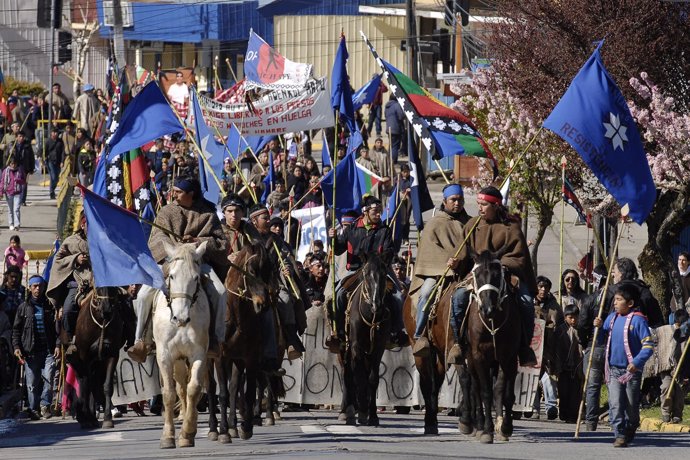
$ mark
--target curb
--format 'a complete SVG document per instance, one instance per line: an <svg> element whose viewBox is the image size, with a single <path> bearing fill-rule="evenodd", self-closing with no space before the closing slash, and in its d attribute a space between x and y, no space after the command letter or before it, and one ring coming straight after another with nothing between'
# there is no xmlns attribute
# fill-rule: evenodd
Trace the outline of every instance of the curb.
<svg viewBox="0 0 690 460"><path fill-rule="evenodd" d="M676 433L690 433L690 426L688 425L668 423L662 421L661 419L655 418L642 417L640 424L640 430L645 431L653 432Z"/></svg>

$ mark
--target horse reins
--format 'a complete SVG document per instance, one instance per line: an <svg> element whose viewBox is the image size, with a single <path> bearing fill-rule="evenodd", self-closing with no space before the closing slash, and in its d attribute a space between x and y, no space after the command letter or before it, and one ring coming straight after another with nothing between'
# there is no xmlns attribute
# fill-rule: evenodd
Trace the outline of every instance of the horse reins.
<svg viewBox="0 0 690 460"><path fill-rule="evenodd" d="M484 328L491 334L494 352L494 358L497 359L497 354L495 336L506 323L511 313L508 311L504 318L503 322L497 327L495 327L493 318L489 318L489 322L491 323L491 328L487 324L479 307L480 302L479 295L481 292L488 291L492 291L496 292L499 298L499 305L504 301L507 296L505 293L506 284L505 279L505 275L501 276L501 283L499 287L494 286L493 284L487 283L478 288L475 272L479 265L475 265L471 272L474 291L470 293L470 298L475 297L479 317Z"/></svg>
<svg viewBox="0 0 690 460"><path fill-rule="evenodd" d="M112 318L106 322L101 308L100 304L96 305L96 299L109 299L109 296L99 296L97 293L96 288L94 288L91 300L89 303L89 312L92 320L101 330L99 337L98 346L98 359L102 361L102 351L104 342L104 338L105 330L109 325L112 321ZM104 320L103 324L99 323L96 319L93 312L95 308L101 310L101 315Z"/></svg>
<svg viewBox="0 0 690 460"><path fill-rule="evenodd" d="M363 321L370 329L370 346L368 354L372 354L374 347L374 340L376 332L379 330L381 325L389 318L385 316L379 321L376 321L376 311L374 311L371 321L367 320L362 311L362 300L363 300L373 305L371 301L370 296L366 289L366 283L362 279L350 296L348 300L347 316L348 318L352 299L357 290L359 290L360 301L358 304L358 312ZM346 325L349 330L349 321L346 320Z"/></svg>
<svg viewBox="0 0 690 460"><path fill-rule="evenodd" d="M197 301L201 286L201 280L197 279L196 288L193 294L191 296L185 292L172 292L170 288L170 284L169 279L167 285L168 294L166 295L167 305L169 309L170 313L170 320L172 321L173 316L172 303L173 299L185 299L190 301L190 309ZM181 259L174 259L169 262L173 262L177 260L183 260Z"/></svg>

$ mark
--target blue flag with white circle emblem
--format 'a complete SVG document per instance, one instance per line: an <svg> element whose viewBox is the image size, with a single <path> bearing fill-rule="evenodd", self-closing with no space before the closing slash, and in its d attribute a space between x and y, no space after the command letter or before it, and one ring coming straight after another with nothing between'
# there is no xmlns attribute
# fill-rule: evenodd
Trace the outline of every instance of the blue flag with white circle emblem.
<svg viewBox="0 0 690 460"><path fill-rule="evenodd" d="M621 206L629 205L631 218L639 224L643 223L651 211L656 199L656 190L639 132L623 95L603 65L600 53L603 40L570 84L568 89L544 123L544 127L552 131L572 146L579 154L602 184Z"/></svg>

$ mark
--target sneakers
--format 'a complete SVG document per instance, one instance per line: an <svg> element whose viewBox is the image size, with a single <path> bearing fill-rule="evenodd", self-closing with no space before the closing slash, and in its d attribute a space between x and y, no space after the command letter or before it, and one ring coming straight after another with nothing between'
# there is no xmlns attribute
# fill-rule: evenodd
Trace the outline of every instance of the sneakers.
<svg viewBox="0 0 690 460"><path fill-rule="evenodd" d="M40 410L41 416L44 419L48 419L52 417L52 413L49 406L41 406Z"/></svg>
<svg viewBox="0 0 690 460"><path fill-rule="evenodd" d="M552 406L553 407L549 407L546 411L547 419L550 420L554 420L556 419L558 415L558 411L556 407Z"/></svg>
<svg viewBox="0 0 690 460"><path fill-rule="evenodd" d="M113 418L122 418L122 412L120 411L118 407L115 407L111 409L111 414Z"/></svg>
<svg viewBox="0 0 690 460"><path fill-rule="evenodd" d="M623 437L617 437L614 442L613 445L613 447L618 448L623 448L628 447L628 445L625 438Z"/></svg>
<svg viewBox="0 0 690 460"><path fill-rule="evenodd" d="M463 364L464 360L464 356L461 348L456 342L451 348L448 353L447 362L449 364Z"/></svg>
<svg viewBox="0 0 690 460"><path fill-rule="evenodd" d="M16 228L12 225L10 225L9 228L10 231L14 231L15 229Z"/></svg>
<svg viewBox="0 0 690 460"><path fill-rule="evenodd" d="M143 363L145 362L150 351L150 346L146 345L143 340L137 340L134 346L130 347L127 351L129 357L134 361L139 363Z"/></svg>
<svg viewBox="0 0 690 460"><path fill-rule="evenodd" d="M661 418L662 422L666 423L670 423L671 422L671 418L670 415L664 414L662 414Z"/></svg>
<svg viewBox="0 0 690 460"><path fill-rule="evenodd" d="M426 337L420 337L415 339L416 340L412 350L414 356L422 358L429 356L430 352L430 343Z"/></svg>
<svg viewBox="0 0 690 460"><path fill-rule="evenodd" d="M679 424L682 423L682 418L680 417L674 417L671 419L671 423L675 424Z"/></svg>

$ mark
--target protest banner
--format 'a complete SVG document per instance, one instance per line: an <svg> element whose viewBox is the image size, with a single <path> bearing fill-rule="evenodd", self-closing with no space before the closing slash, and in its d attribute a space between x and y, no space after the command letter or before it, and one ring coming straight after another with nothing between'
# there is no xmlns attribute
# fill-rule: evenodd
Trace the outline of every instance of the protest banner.
<svg viewBox="0 0 690 460"><path fill-rule="evenodd" d="M221 133L228 133L233 123L243 135L258 135L281 134L306 130L320 129L334 125L334 117L333 110L330 105L330 95L326 83L326 79L310 80L303 88L295 89L279 89L253 99L251 107L245 103L226 103L217 101L200 94L199 101L207 125L217 127Z"/></svg>
<svg viewBox="0 0 690 460"><path fill-rule="evenodd" d="M537 358L537 364L533 366L529 367L518 366L518 373L515 382L514 390L515 394L515 401L513 407L513 411L520 412L531 412L533 405L539 382L543 355L545 321L540 319L535 319L535 326L531 346Z"/></svg>
<svg viewBox="0 0 690 460"><path fill-rule="evenodd" d="M297 254L297 260L304 261L306 254L313 250L312 243L315 240L321 240L324 244L324 250L328 252L328 245L329 239L327 236L327 230L325 214L325 209L322 205L318 207L306 208L292 211L291 216L299 221L301 230L300 239Z"/></svg>
<svg viewBox="0 0 690 460"><path fill-rule="evenodd" d="M124 350L120 350L120 355L113 378L113 392L112 399L113 405L121 405L149 399L154 396L161 393L161 389L159 377L159 369L154 355L149 355L144 363L139 363L132 361Z"/></svg>

